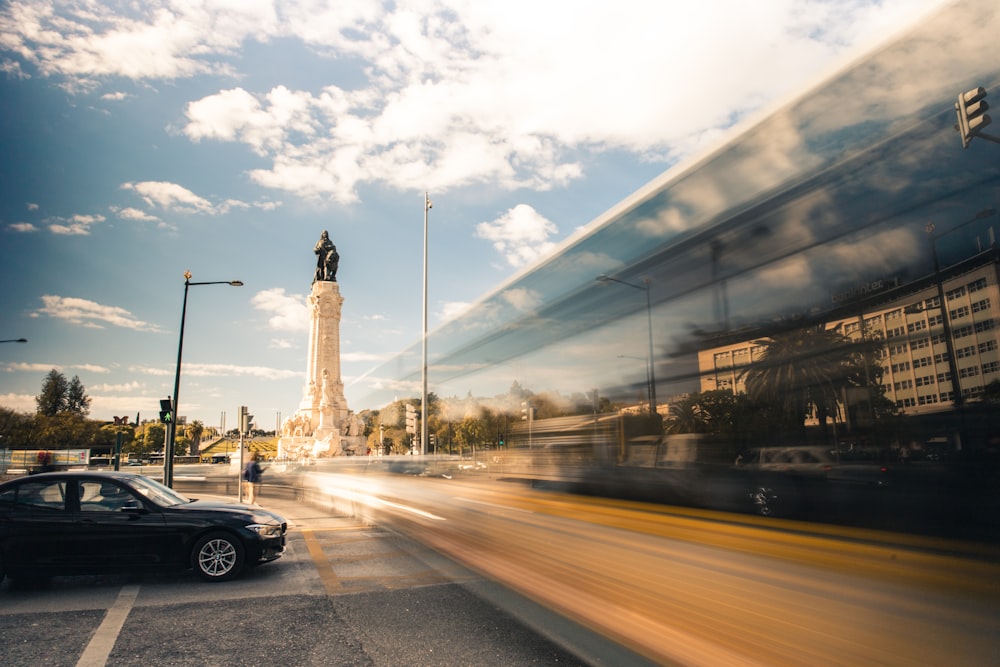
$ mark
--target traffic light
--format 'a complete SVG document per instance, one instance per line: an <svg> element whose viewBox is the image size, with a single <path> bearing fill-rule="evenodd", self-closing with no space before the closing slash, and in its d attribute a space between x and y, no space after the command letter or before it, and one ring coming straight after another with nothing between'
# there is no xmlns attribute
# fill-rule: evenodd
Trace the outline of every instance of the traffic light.
<svg viewBox="0 0 1000 667"><path fill-rule="evenodd" d="M501 434L498 439L498 443L501 448L505 445L505 435Z"/></svg>
<svg viewBox="0 0 1000 667"><path fill-rule="evenodd" d="M173 411L172 402L170 398L160 400L160 410L159 415L161 423L168 424L173 422Z"/></svg>
<svg viewBox="0 0 1000 667"><path fill-rule="evenodd" d="M955 106L958 120L957 128L961 136L963 148L967 148L975 136L980 134L981 130L991 124L991 117L985 113L989 108L984 98L988 92L982 87L977 87L959 95Z"/></svg>
<svg viewBox="0 0 1000 667"><path fill-rule="evenodd" d="M416 411L414 406L410 404L406 404L406 411L405 418L406 432L415 435L417 431L416 428Z"/></svg>
<svg viewBox="0 0 1000 667"><path fill-rule="evenodd" d="M249 433L253 426L253 415L249 415L247 406L240 406L239 413L239 428L241 433Z"/></svg>

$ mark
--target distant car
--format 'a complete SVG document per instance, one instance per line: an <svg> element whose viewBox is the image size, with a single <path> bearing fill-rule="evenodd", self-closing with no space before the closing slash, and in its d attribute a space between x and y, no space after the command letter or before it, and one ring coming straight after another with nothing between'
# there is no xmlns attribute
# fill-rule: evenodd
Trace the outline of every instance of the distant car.
<svg viewBox="0 0 1000 667"><path fill-rule="evenodd" d="M0 581L5 575L31 577L65 574L103 573L156 568L191 568L206 581L224 581L238 576L246 567L278 559L285 550L287 523L281 516L258 507L242 504L189 499L153 479L131 472L74 471L37 474L12 480L0 485Z"/></svg>
<svg viewBox="0 0 1000 667"><path fill-rule="evenodd" d="M797 515L801 518L812 518L832 510L842 512L873 498L872 493L879 493L890 484L890 469L877 461L843 460L827 448L815 446L780 446L754 448L738 461L733 470L741 473L754 512L764 515Z"/></svg>

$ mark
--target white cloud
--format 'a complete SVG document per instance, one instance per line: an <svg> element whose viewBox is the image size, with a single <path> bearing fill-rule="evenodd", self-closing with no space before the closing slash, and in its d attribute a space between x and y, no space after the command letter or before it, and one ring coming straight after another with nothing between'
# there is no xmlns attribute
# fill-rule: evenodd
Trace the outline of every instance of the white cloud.
<svg viewBox="0 0 1000 667"><path fill-rule="evenodd" d="M537 306L541 301L541 295L533 290L522 288L511 288L505 290L500 294L501 298L518 311L523 312L529 311Z"/></svg>
<svg viewBox="0 0 1000 667"><path fill-rule="evenodd" d="M82 215L78 214L69 218L54 218L46 222L51 222L49 228L52 233L63 235L89 235L91 226L99 222L103 222L106 217L99 215Z"/></svg>
<svg viewBox="0 0 1000 667"><path fill-rule="evenodd" d="M144 386L136 380L129 382L116 384L108 383L89 385L86 388L88 392L100 392L107 393L111 392L128 393L135 393L140 391Z"/></svg>
<svg viewBox="0 0 1000 667"><path fill-rule="evenodd" d="M765 3L725 0L679 3L624 0L614 3L576 3L570 13L562 5L526 0L469 2L465 0L412 0L321 3L314 0L229 0L151 1L126 4L13 1L0 14L0 46L46 76L63 78L70 89L86 89L111 76L140 80L173 79L211 73L237 76L235 55L248 41L297 40L325 58L356 65L363 79L315 90L294 90L282 84L261 92L233 86L189 103L183 132L193 140L242 142L271 163L248 173L260 186L354 202L359 184L381 182L398 189L429 188L438 191L483 182L504 189L550 189L582 177L584 170L577 151L625 150L657 161L670 161L697 149L761 104L793 90L841 52L912 21L943 0L771 0ZM204 212L211 208L196 198L170 202Z"/></svg>
<svg viewBox="0 0 1000 667"><path fill-rule="evenodd" d="M133 207L127 207L116 210L118 216L123 219L127 220L144 221L161 221L157 216L152 215Z"/></svg>
<svg viewBox="0 0 1000 667"><path fill-rule="evenodd" d="M7 229L13 232L27 233L34 232L38 231L38 229L34 224L23 222L18 223L12 223L7 226Z"/></svg>
<svg viewBox="0 0 1000 667"><path fill-rule="evenodd" d="M44 306L31 314L32 318L45 315L55 318L65 320L73 324L91 328L103 329L107 325L139 331L157 332L161 331L157 325L138 320L126 309L115 306L108 306L84 299L51 295L41 296Z"/></svg>
<svg viewBox="0 0 1000 667"><path fill-rule="evenodd" d="M268 320L268 326L275 330L299 332L308 331L310 318L304 297L296 295L286 295L284 288L274 288L256 293L251 302L255 308L271 314Z"/></svg>
<svg viewBox="0 0 1000 667"><path fill-rule="evenodd" d="M304 372L256 366L242 366L230 364L215 364L189 363L185 362L184 367L184 377L251 377L269 380L279 380L302 377ZM128 372L161 377L173 377L175 371L174 367L163 367L131 366Z"/></svg>
<svg viewBox="0 0 1000 667"><path fill-rule="evenodd" d="M46 373L53 368L63 371L77 369L92 373L110 373L112 370L106 367L92 364L77 364L69 365L46 363L12 363L4 366L4 370L8 372L14 372L35 373L42 372Z"/></svg>
<svg viewBox="0 0 1000 667"><path fill-rule="evenodd" d="M151 207L157 207L167 210L175 210L190 213L211 213L214 209L213 205L207 200L195 194L186 188L174 183L154 181L147 181L134 183L125 183L121 184L121 189L134 191Z"/></svg>
<svg viewBox="0 0 1000 667"><path fill-rule="evenodd" d="M442 321L447 321L457 317L468 310L473 305L468 302L447 302L442 305L440 316Z"/></svg>
<svg viewBox="0 0 1000 667"><path fill-rule="evenodd" d="M124 182L120 189L134 191L143 199L147 206L184 214L222 215L236 209L257 208L263 210L273 210L279 206L281 202L261 201L252 204L234 199L226 199L216 204L205 198L178 184L160 181ZM119 216L126 219L138 220L159 221L158 217L128 206L118 211Z"/></svg>
<svg viewBox="0 0 1000 667"><path fill-rule="evenodd" d="M494 221L479 223L476 228L476 236L492 241L494 247L507 261L511 266L518 267L527 265L548 254L557 246L547 239L559 231L555 225L528 205L520 204L509 210Z"/></svg>

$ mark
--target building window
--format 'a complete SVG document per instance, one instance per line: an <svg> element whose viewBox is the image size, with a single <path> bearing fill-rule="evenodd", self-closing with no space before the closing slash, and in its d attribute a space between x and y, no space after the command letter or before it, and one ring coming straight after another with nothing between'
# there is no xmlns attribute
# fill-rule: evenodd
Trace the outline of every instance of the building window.
<svg viewBox="0 0 1000 667"><path fill-rule="evenodd" d="M928 317L928 326L938 326L943 324L943 316L940 314L939 314Z"/></svg>
<svg viewBox="0 0 1000 667"><path fill-rule="evenodd" d="M962 348L956 349L956 357L959 359L970 357L976 355L976 346L968 346Z"/></svg>
<svg viewBox="0 0 1000 667"><path fill-rule="evenodd" d="M911 389L913 386L913 380L904 380L899 382L894 383L894 390L899 391L907 389Z"/></svg>
<svg viewBox="0 0 1000 667"><path fill-rule="evenodd" d="M933 345L940 344L946 344L946 339L943 334L936 334L931 336L931 341Z"/></svg>
<svg viewBox="0 0 1000 667"><path fill-rule="evenodd" d="M979 375L979 368L974 365L973 367L963 368L959 370L959 374L960 378L965 378L974 377Z"/></svg>
<svg viewBox="0 0 1000 667"><path fill-rule="evenodd" d="M973 293L981 290L986 288L987 282L985 278L981 278L968 284L968 289L969 293Z"/></svg>
<svg viewBox="0 0 1000 667"><path fill-rule="evenodd" d="M887 330L887 337L897 337L905 335L906 331L905 327L895 327Z"/></svg>
<svg viewBox="0 0 1000 667"><path fill-rule="evenodd" d="M915 378L915 386L919 387L926 386L930 386L935 384L935 380L933 376L924 376Z"/></svg>
<svg viewBox="0 0 1000 667"><path fill-rule="evenodd" d="M983 374L995 373L1000 372L1000 362L995 361L983 364L982 369Z"/></svg>
<svg viewBox="0 0 1000 667"><path fill-rule="evenodd" d="M904 343L891 346L891 354L896 355L906 354L908 350L908 346L905 342Z"/></svg>
<svg viewBox="0 0 1000 667"><path fill-rule="evenodd" d="M966 292L965 287L961 287L950 291L946 293L946 299L949 301L959 298L965 295Z"/></svg>
<svg viewBox="0 0 1000 667"><path fill-rule="evenodd" d="M939 297L935 296L924 301L924 309L930 309L940 307L941 303Z"/></svg>
<svg viewBox="0 0 1000 667"><path fill-rule="evenodd" d="M939 395L940 402L950 402L954 400L954 391L948 391L946 392L941 392Z"/></svg>
<svg viewBox="0 0 1000 667"><path fill-rule="evenodd" d="M913 350L925 348L930 346L930 339L928 338L915 339L917 340L912 341L911 346Z"/></svg>
<svg viewBox="0 0 1000 667"><path fill-rule="evenodd" d="M990 307L990 299L988 298L973 303L971 309L973 313L988 311Z"/></svg>
<svg viewBox="0 0 1000 667"><path fill-rule="evenodd" d="M938 397L935 395L930 395L926 396L919 396L918 401L919 405L933 404L938 402Z"/></svg>
<svg viewBox="0 0 1000 667"><path fill-rule="evenodd" d="M897 373L911 370L910 369L910 362L902 362L897 364L893 364L891 368L893 373Z"/></svg>
<svg viewBox="0 0 1000 667"><path fill-rule="evenodd" d="M965 337L973 334L973 326L968 326L959 327L953 330L953 338L957 339Z"/></svg>
<svg viewBox="0 0 1000 667"><path fill-rule="evenodd" d="M896 309L885 314L886 321L894 319L898 319L902 317L902 309Z"/></svg>
<svg viewBox="0 0 1000 667"><path fill-rule="evenodd" d="M927 328L927 322L923 320L918 320L918 321L907 324L907 329L909 333L913 333Z"/></svg>
<svg viewBox="0 0 1000 667"><path fill-rule="evenodd" d="M975 323L975 332L982 332L994 329L994 321L991 319L980 322Z"/></svg>
<svg viewBox="0 0 1000 667"><path fill-rule="evenodd" d="M993 340L989 340L979 344L978 348L980 353L984 353L996 350L998 346L997 341Z"/></svg>
<svg viewBox="0 0 1000 667"><path fill-rule="evenodd" d="M932 361L930 356L918 358L913 360L913 367L916 368L931 366Z"/></svg>
<svg viewBox="0 0 1000 667"><path fill-rule="evenodd" d="M916 400L913 398L904 398L904 399L897 401L897 407L903 408L908 407L914 407L916 404Z"/></svg>
<svg viewBox="0 0 1000 667"><path fill-rule="evenodd" d="M943 364L948 362L950 357L948 353L935 354L934 358L936 363L939 364Z"/></svg>
<svg viewBox="0 0 1000 667"><path fill-rule="evenodd" d="M952 321L953 320L970 315L970 310L968 306L963 306L949 311L949 315Z"/></svg>
<svg viewBox="0 0 1000 667"><path fill-rule="evenodd" d="M951 378L951 374L950 371L945 371L947 372L938 373L937 377L938 383L950 382Z"/></svg>

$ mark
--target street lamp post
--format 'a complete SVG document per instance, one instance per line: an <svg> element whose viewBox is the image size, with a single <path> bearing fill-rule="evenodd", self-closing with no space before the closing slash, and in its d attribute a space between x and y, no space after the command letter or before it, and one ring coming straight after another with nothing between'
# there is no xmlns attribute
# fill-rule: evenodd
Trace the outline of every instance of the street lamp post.
<svg viewBox="0 0 1000 667"><path fill-rule="evenodd" d="M163 483L168 487L172 487L173 474L173 457L175 449L175 440L178 415L180 376L181 377L182 354L186 313L186 306L189 287L194 286L220 284L227 284L231 286L243 286L243 282L239 280L223 281L195 282L190 281L192 274L187 270L184 274L185 283L176 367L172 400L172 417L168 429L164 454L164 460Z"/></svg>
<svg viewBox="0 0 1000 667"><path fill-rule="evenodd" d="M651 282L648 278L643 279L643 284L638 284L632 283L602 274L595 279L600 282L614 282L628 286L645 292L647 309L648 339L648 372L647 370L649 389L649 407L650 415L653 416L657 414L657 410L655 368L653 352L653 338L651 312L650 288Z"/></svg>
<svg viewBox="0 0 1000 667"><path fill-rule="evenodd" d="M649 372L649 365L647 359L639 357L628 355L616 355L620 358L626 358L644 361L645 365L646 376L647 394L647 405L651 400L651 394L650 390L651 386L651 382ZM596 406L595 411L596 413Z"/></svg>
<svg viewBox="0 0 1000 667"><path fill-rule="evenodd" d="M26 343L29 341L28 340L24 338L21 338L17 339L12 339L0 340L0 343Z"/></svg>
<svg viewBox="0 0 1000 667"><path fill-rule="evenodd" d="M423 267L423 299L422 322L422 388L421 411L421 429L420 434L421 454L426 455L427 451L428 431L428 388L427 365L428 293L428 212L432 207L432 203L425 191L424 210Z"/></svg>

